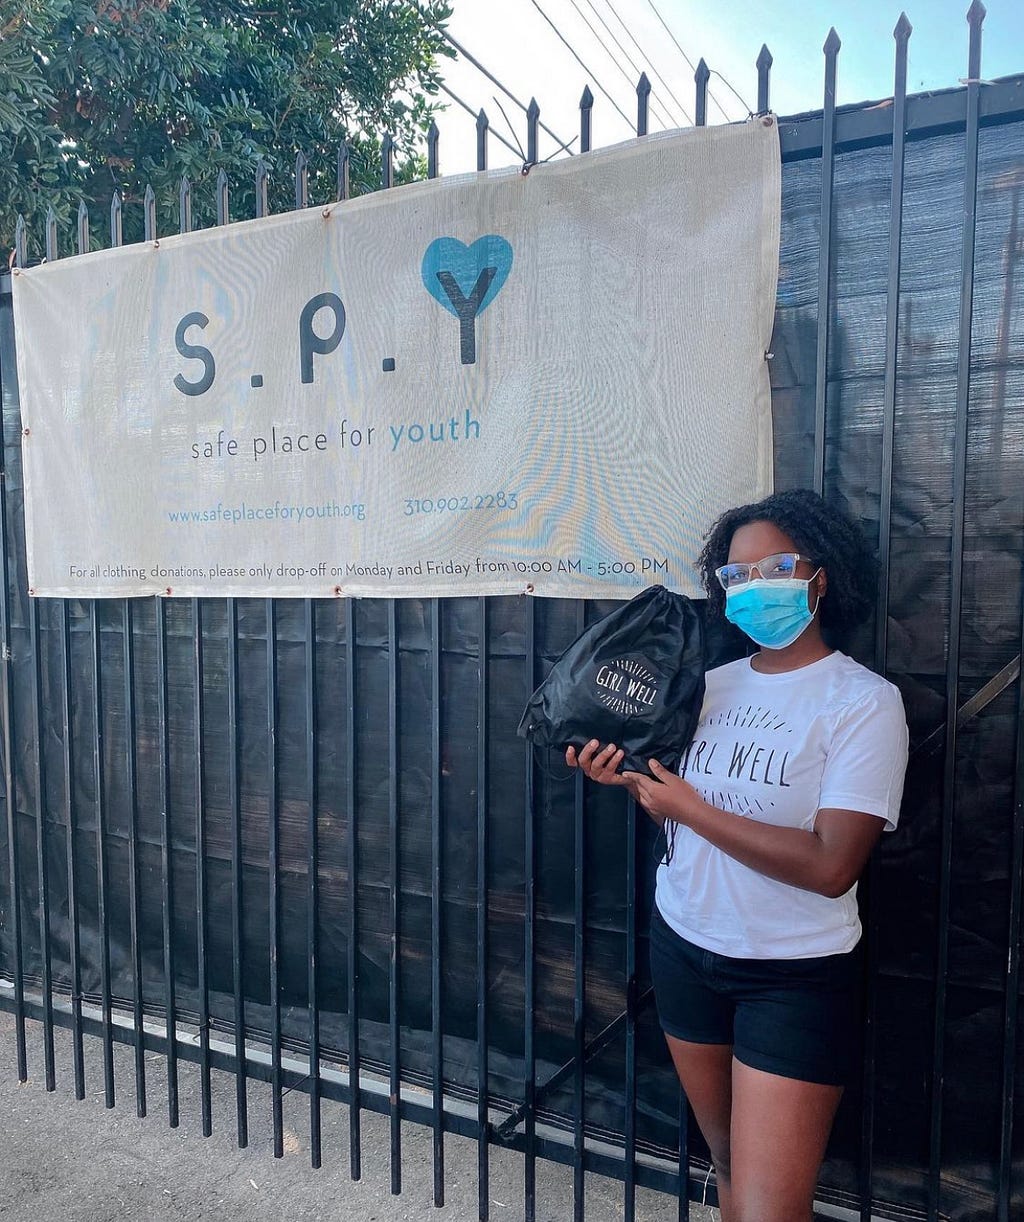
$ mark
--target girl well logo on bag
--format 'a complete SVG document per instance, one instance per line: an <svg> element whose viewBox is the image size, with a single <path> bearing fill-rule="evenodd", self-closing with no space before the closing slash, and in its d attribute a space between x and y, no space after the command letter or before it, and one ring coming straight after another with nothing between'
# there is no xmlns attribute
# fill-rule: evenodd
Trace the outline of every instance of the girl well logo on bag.
<svg viewBox="0 0 1024 1222"><path fill-rule="evenodd" d="M658 679L642 659L620 658L599 667L594 681L599 690L598 697L600 701L617 714L628 716L646 713L655 706L658 693Z"/></svg>

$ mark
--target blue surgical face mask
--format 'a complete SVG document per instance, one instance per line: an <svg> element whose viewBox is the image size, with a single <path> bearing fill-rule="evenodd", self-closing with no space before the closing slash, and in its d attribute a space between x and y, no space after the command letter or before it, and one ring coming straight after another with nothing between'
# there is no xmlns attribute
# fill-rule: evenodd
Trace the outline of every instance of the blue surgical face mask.
<svg viewBox="0 0 1024 1222"><path fill-rule="evenodd" d="M782 649L794 643L815 617L808 607L808 590L813 577L807 580L794 578L773 580L755 579L743 585L726 591L725 617L760 646L770 649Z"/></svg>

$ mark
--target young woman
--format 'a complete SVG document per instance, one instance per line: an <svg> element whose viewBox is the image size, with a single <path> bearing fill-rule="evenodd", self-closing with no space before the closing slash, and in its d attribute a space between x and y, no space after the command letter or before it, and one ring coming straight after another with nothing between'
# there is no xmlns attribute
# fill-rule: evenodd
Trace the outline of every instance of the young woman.
<svg viewBox="0 0 1024 1222"><path fill-rule="evenodd" d="M676 777L652 759L652 777L617 770L624 754L613 744L568 748L567 761L598 783L626 786L655 821L665 826L668 850L659 868L651 935L651 963L659 1014L675 1067L713 1157L723 1222L808 1222L820 1165L844 1084L857 1066L861 968L854 950L861 936L856 899L856 882L882 832L896 827L907 757L907 725L898 689L826 643L869 613L876 593L874 561L856 524L808 490L795 490L726 512L712 528L698 562L711 613L722 613L760 647L758 653L709 671L699 726Z"/></svg>

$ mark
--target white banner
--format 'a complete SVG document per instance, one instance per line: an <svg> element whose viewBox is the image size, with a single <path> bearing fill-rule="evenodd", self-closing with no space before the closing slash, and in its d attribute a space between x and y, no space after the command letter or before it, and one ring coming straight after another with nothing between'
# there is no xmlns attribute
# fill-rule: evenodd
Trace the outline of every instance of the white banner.
<svg viewBox="0 0 1024 1222"><path fill-rule="evenodd" d="M524 592L547 596L628 597L652 582L696 595L693 561L716 514L770 492L772 472L770 391L765 354L772 333L779 245L780 167L777 126L768 118L741 125L690 130L517 171L434 180L331 205L69 259L15 273L13 287L22 417L29 583L37 596L447 596Z"/></svg>

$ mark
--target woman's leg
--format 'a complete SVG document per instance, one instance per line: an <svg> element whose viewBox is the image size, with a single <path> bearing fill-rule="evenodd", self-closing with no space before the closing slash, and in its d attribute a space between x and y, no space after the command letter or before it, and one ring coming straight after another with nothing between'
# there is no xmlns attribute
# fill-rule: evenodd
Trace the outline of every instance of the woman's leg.
<svg viewBox="0 0 1024 1222"><path fill-rule="evenodd" d="M813 1194L843 1087L810 1083L767 1073L734 1060L732 1079L731 1139L731 1222L811 1222Z"/></svg>
<svg viewBox="0 0 1024 1222"><path fill-rule="evenodd" d="M731 1204L730 1171L730 1138L733 1079L732 1045L726 1044L702 1044L685 1041L665 1035L677 1073L700 1129L708 1145L715 1168L722 1222L735 1222Z"/></svg>

